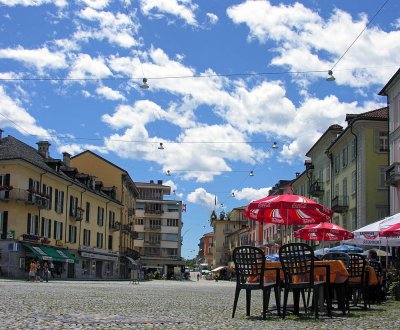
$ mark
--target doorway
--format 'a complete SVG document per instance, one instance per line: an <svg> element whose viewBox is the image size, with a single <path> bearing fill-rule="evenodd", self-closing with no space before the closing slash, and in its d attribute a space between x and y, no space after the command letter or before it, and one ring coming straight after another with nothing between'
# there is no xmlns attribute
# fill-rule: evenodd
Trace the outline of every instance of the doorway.
<svg viewBox="0 0 400 330"><path fill-rule="evenodd" d="M96 261L96 277L98 278L102 278L102 261Z"/></svg>
<svg viewBox="0 0 400 330"><path fill-rule="evenodd" d="M67 263L67 278L75 278L75 263Z"/></svg>

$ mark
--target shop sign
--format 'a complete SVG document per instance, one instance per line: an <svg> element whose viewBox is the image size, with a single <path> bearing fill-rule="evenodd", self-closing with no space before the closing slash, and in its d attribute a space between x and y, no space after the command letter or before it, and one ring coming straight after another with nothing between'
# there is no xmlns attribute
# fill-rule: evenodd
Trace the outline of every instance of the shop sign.
<svg viewBox="0 0 400 330"><path fill-rule="evenodd" d="M23 234L22 236L23 240L30 241L35 241L35 242L40 240L40 237L36 235L30 234Z"/></svg>
<svg viewBox="0 0 400 330"><path fill-rule="evenodd" d="M14 252L22 250L21 249L21 244L19 243L9 243L8 246L8 251L14 251Z"/></svg>
<svg viewBox="0 0 400 330"><path fill-rule="evenodd" d="M9 230L7 233L7 239L14 239L15 235L15 231L13 230Z"/></svg>
<svg viewBox="0 0 400 330"><path fill-rule="evenodd" d="M56 246L64 246L63 241L62 241L58 239L57 241L56 239Z"/></svg>
<svg viewBox="0 0 400 330"><path fill-rule="evenodd" d="M102 260L105 260L117 262L118 261L118 257L104 255L98 254L93 253L81 252L81 256L87 258Z"/></svg>

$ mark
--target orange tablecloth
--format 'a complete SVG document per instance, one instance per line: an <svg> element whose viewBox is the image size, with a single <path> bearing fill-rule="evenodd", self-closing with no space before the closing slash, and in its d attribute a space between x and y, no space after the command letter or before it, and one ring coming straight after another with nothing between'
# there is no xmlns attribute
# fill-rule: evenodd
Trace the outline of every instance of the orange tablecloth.
<svg viewBox="0 0 400 330"><path fill-rule="evenodd" d="M315 261L314 264L317 265L330 265L330 283L341 283L345 282L349 275L349 274L344 264L341 260L327 260L323 261ZM276 273L274 270L270 270L266 269L264 273L264 282L274 282L275 280ZM322 267L314 267L314 273L317 280L324 279L326 272L326 268ZM281 262L266 262L266 268L281 268ZM282 281L284 277L283 271L280 271L280 277Z"/></svg>

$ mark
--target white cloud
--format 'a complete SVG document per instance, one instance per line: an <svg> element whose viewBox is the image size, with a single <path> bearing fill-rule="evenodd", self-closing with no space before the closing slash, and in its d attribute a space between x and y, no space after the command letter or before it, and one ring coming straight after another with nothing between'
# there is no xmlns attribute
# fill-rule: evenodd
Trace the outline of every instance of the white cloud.
<svg viewBox="0 0 400 330"><path fill-rule="evenodd" d="M106 8L109 4L110 0L80 0L81 2L90 7L96 9L102 9Z"/></svg>
<svg viewBox="0 0 400 330"><path fill-rule="evenodd" d="M269 190L270 192L271 187L262 188L258 189L247 187L240 190L233 190L235 196L233 197L238 200L242 200L251 201L263 198L264 197L268 196Z"/></svg>
<svg viewBox="0 0 400 330"><path fill-rule="evenodd" d="M101 40L106 39L111 44L115 44L125 48L129 48L138 45L137 40L132 36L137 33L140 25L135 21L134 17L130 18L125 13L114 13L106 11L98 11L92 8L88 7L82 10L77 14L81 18L92 22L96 22L99 24L99 28L90 28L80 25L72 38L77 41L86 41L90 39L94 39Z"/></svg>
<svg viewBox="0 0 400 330"><path fill-rule="evenodd" d="M190 0L140 0L141 9L144 15L155 17L163 17L163 14L168 14L179 18L184 20L187 24L195 26L197 25L197 21L194 12L197 8L199 7ZM157 14L153 14L154 11Z"/></svg>
<svg viewBox="0 0 400 330"><path fill-rule="evenodd" d="M207 207L210 211L214 208L215 204L215 195L209 193L203 188L198 188L192 192L188 194L187 199L189 202L203 206Z"/></svg>
<svg viewBox="0 0 400 330"><path fill-rule="evenodd" d="M0 4L2 4L6 6L10 6L12 7L17 5L28 6L40 6L46 4L53 4L57 6L58 7L63 7L67 5L67 0L0 0Z"/></svg>
<svg viewBox="0 0 400 330"><path fill-rule="evenodd" d="M45 47L38 49L25 49L21 47L18 47L13 49L11 48L0 49L0 58L10 59L23 62L27 65L32 66L41 71L45 69L61 69L67 67L66 59L64 54L59 52L51 52Z"/></svg>
<svg viewBox="0 0 400 330"><path fill-rule="evenodd" d="M114 101L121 100L125 100L125 98L123 94L118 91L114 90L109 87L105 86L101 86L97 88L96 89L96 93L102 96L106 99Z"/></svg>
<svg viewBox="0 0 400 330"><path fill-rule="evenodd" d="M368 17L362 14L357 19L353 19L348 13L338 9L334 10L329 18L325 20L316 12L299 3L291 5L273 5L268 1L248 1L241 4L232 6L227 9L227 13L234 23L239 24L245 23L249 28L249 40L257 39L261 43L271 40L278 44L275 48L277 55L272 59L271 63L277 66L289 67L290 71L329 70L364 28L368 22ZM392 76L393 68L383 68L374 64L383 63L397 65L400 61L400 31L387 32L377 27L369 27L361 36L341 61L334 72L337 84L363 88L386 81ZM324 73L307 77L311 79L325 77Z"/></svg>
<svg viewBox="0 0 400 330"><path fill-rule="evenodd" d="M48 131L38 125L34 117L33 117L23 108L18 104L18 100L7 95L6 92L2 86L0 86L0 113L2 114L0 117L0 127L4 128L7 127L11 127L15 129L24 135L30 134L40 136L46 136L50 135Z"/></svg>
<svg viewBox="0 0 400 330"><path fill-rule="evenodd" d="M74 59L74 63L72 64L72 68L68 76L69 78L74 79L97 78L99 79L108 77L112 75L111 71L104 62L104 59L101 57L93 58L89 55L80 53Z"/></svg>
<svg viewBox="0 0 400 330"><path fill-rule="evenodd" d="M218 21L218 16L212 13L207 13L206 15L208 18L211 24L213 24L213 25L217 23Z"/></svg>

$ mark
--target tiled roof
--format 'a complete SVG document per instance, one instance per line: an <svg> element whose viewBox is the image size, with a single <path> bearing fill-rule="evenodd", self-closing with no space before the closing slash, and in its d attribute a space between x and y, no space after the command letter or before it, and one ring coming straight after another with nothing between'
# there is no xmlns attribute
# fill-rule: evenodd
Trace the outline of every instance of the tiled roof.
<svg viewBox="0 0 400 330"><path fill-rule="evenodd" d="M353 120L365 119L378 120L387 120L389 117L389 112L388 107L385 107L377 109L374 110L359 114L347 114L346 116L346 120L350 119L350 121Z"/></svg>

